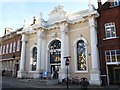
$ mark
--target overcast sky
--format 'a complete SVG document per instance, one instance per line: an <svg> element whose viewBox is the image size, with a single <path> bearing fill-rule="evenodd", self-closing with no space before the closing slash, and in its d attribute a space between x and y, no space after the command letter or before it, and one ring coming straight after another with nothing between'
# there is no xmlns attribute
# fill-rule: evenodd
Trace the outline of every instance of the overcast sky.
<svg viewBox="0 0 120 90"><path fill-rule="evenodd" d="M25 18L27 21L31 21L32 24L32 18L35 16L39 17L40 16L40 12L44 13L43 14L43 18L46 20L48 19L48 15L53 9L55 7L61 4L63 5L65 10L68 12L76 12L81 10L88 9L88 1L90 0L57 0L57 3L56 0L24 0L26 1L22 0L18 0L16 1L10 0L0 0L0 37L3 36L4 32L4 30L6 27L10 27L14 29L14 30L23 26ZM91 0L97 9L97 3L96 1L98 0ZM102 0L102 4L103 3L107 0Z"/></svg>

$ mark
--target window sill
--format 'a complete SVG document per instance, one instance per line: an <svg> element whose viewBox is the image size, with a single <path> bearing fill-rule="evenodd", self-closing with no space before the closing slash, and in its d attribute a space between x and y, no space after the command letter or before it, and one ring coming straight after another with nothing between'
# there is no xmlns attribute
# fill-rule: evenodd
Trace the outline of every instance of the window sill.
<svg viewBox="0 0 120 90"><path fill-rule="evenodd" d="M75 73L88 73L87 69L86 71L75 71Z"/></svg>
<svg viewBox="0 0 120 90"><path fill-rule="evenodd" d="M120 38L118 37L111 37L109 38L105 38L102 40L106 40L113 39Z"/></svg>
<svg viewBox="0 0 120 90"><path fill-rule="evenodd" d="M37 71L29 71L29 73L35 73Z"/></svg>
<svg viewBox="0 0 120 90"><path fill-rule="evenodd" d="M120 62L108 62L105 64L110 65L119 65L120 63Z"/></svg>

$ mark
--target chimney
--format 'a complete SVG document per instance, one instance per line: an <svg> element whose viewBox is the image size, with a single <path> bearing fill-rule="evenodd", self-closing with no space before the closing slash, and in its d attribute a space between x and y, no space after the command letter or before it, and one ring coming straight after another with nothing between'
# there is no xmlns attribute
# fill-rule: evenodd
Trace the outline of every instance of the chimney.
<svg viewBox="0 0 120 90"><path fill-rule="evenodd" d="M10 34L13 30L12 28L7 27L6 29L5 27L5 31L4 35Z"/></svg>
<svg viewBox="0 0 120 90"><path fill-rule="evenodd" d="M99 9L102 5L102 4L101 0L98 0L98 7Z"/></svg>
<svg viewBox="0 0 120 90"><path fill-rule="evenodd" d="M38 18L34 16L33 19L33 24L38 24Z"/></svg>

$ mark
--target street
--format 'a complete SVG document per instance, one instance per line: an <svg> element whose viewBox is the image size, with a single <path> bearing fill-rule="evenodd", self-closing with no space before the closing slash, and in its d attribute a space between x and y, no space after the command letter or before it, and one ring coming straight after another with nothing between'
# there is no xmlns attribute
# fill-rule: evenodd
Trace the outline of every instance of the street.
<svg viewBox="0 0 120 90"><path fill-rule="evenodd" d="M3 76L2 79L2 88L3 90L7 89L11 89L15 88L20 89L29 89L27 88L32 89L68 89L65 87L67 86L62 84L52 85L47 85L39 83L33 80L30 82L30 80L26 79L20 79L9 77ZM120 90L120 86L88 86L87 90L97 90L95 89L100 90L107 90L105 89L114 90L112 89L116 90ZM76 89L83 90L80 85L69 85L69 90L74 89L72 90ZM86 90L85 87L84 90Z"/></svg>

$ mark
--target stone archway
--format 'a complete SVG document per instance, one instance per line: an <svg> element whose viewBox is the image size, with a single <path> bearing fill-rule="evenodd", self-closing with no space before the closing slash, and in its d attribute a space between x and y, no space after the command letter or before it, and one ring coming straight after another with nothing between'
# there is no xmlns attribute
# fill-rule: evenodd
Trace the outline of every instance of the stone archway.
<svg viewBox="0 0 120 90"><path fill-rule="evenodd" d="M61 66L61 42L58 40L54 40L50 42L49 47L49 59L50 67L50 71L51 75L53 75L53 78L58 78L58 71L60 70ZM55 73L56 75L55 77L54 75Z"/></svg>

